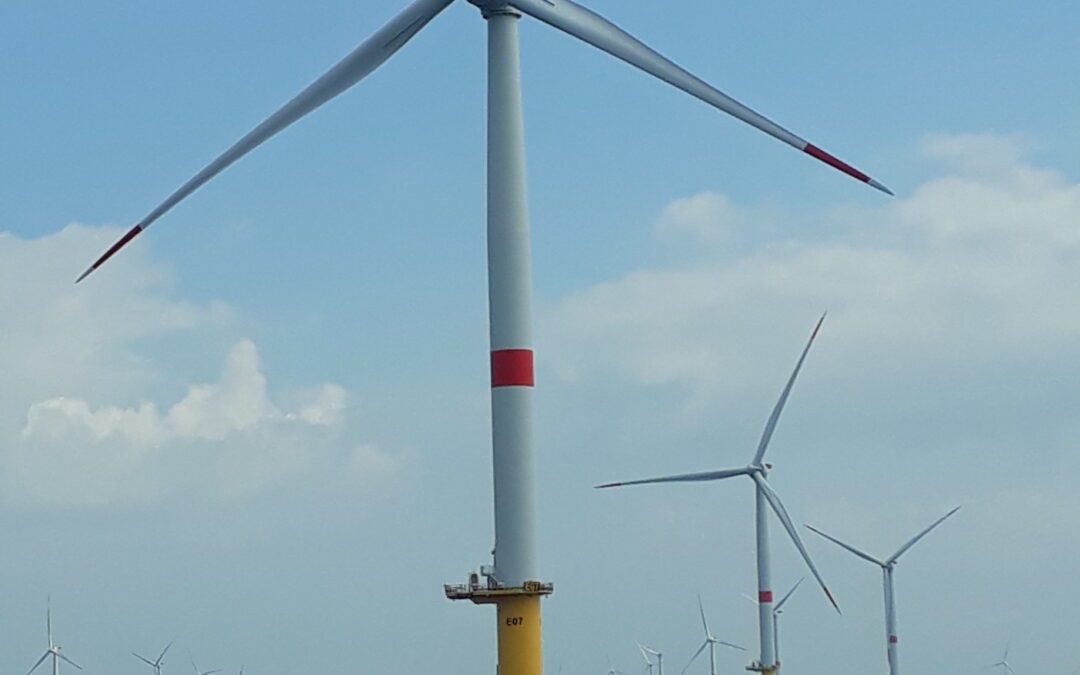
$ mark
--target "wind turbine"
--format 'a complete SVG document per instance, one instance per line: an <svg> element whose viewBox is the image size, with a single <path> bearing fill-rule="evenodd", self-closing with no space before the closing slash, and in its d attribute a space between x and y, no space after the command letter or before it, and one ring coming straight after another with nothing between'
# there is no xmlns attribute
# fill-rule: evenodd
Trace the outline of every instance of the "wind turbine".
<svg viewBox="0 0 1080 675"><path fill-rule="evenodd" d="M959 510L958 506L936 521L906 543L890 557L884 560L878 559L807 524L808 529L836 544L853 554L882 568L883 574L884 600L887 642L887 657L891 675L899 675L898 656L898 637L896 625L895 597L894 592L894 571L900 557L924 537ZM1008 664L1004 661L997 665Z"/></svg>
<svg viewBox="0 0 1080 675"><path fill-rule="evenodd" d="M649 675L653 675L654 669L654 665L650 659L649 654L643 646L639 643L635 642L645 663Z"/></svg>
<svg viewBox="0 0 1080 675"><path fill-rule="evenodd" d="M614 668L611 664L609 655L606 659L608 664L609 670L607 671L607 675L627 675L622 671Z"/></svg>
<svg viewBox="0 0 1080 675"><path fill-rule="evenodd" d="M783 607L790 598L805 579L805 577L799 579L792 587L773 608L772 613L774 652L777 663L781 662L780 652L779 627L779 617L783 612ZM760 604L757 600L745 594L742 596L756 606Z"/></svg>
<svg viewBox="0 0 1080 675"><path fill-rule="evenodd" d="M989 667L995 667L1002 666L1002 675L1016 675L1015 672L1007 661L1008 657L1009 647L1007 644L1004 654L1003 659Z"/></svg>
<svg viewBox="0 0 1080 675"><path fill-rule="evenodd" d="M834 608L839 612L839 607L814 564L780 498L768 483L767 478L771 465L764 462L764 457L778 421L797 377L825 318L824 314L816 325L783 391L768 420L751 463L747 467L605 484L597 487L606 488L647 484L713 481L742 476L750 477L756 485L756 528L759 617L760 660L748 666L749 670L772 673L778 669L775 651L770 555L768 542L767 512L770 507L775 513Z"/></svg>
<svg viewBox="0 0 1080 675"><path fill-rule="evenodd" d="M221 668L207 671L200 671L193 658L191 662L194 671L196 675L213 675L222 672Z"/></svg>
<svg viewBox="0 0 1080 675"><path fill-rule="evenodd" d="M156 660L152 661L134 652L131 653L137 658L152 668L153 668L155 675L161 675L161 668L163 665L163 659L166 654L174 642L170 641L162 651Z"/></svg>
<svg viewBox="0 0 1080 675"><path fill-rule="evenodd" d="M62 653L59 645L54 644L51 627L51 600L47 605L47 622L48 648L41 657L28 672L27 675L31 674L50 656L52 656L52 669L53 675L59 675L59 661L63 661L81 671L82 667L77 664Z"/></svg>
<svg viewBox="0 0 1080 675"><path fill-rule="evenodd" d="M657 660L656 667L656 675L663 675L663 654L656 650L644 646L639 643L636 643L641 651L644 658L648 665L650 674L653 672L653 664L651 661L650 656L655 656Z"/></svg>
<svg viewBox="0 0 1080 675"><path fill-rule="evenodd" d="M517 21L526 14L622 60L834 168L883 192L891 194L882 184L712 87L600 16L570 0L469 0L488 22L488 253L495 531L494 565L482 567L490 588L446 587L447 597L497 605L500 675L537 675L542 672L540 598L552 591L552 585L536 582L532 402L534 382L531 317L531 268L526 197L524 134ZM361 81L385 62L454 1L416 0L327 72L187 181L107 249L76 281L82 280L193 192L273 136Z"/></svg>
<svg viewBox="0 0 1080 675"><path fill-rule="evenodd" d="M713 636L709 628L700 595L698 595L698 601L705 637L705 641L682 670L681 675L685 674L691 665L706 648L709 648L710 666L710 675L716 675L716 670L715 647L718 644L742 651L747 651L743 647L727 642L720 640Z"/></svg>

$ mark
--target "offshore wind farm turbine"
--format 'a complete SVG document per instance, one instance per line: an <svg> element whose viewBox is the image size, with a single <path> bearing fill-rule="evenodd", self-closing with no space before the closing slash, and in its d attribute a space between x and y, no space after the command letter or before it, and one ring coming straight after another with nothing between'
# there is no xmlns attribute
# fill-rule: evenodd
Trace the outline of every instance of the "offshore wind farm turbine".
<svg viewBox="0 0 1080 675"><path fill-rule="evenodd" d="M709 628L700 595L698 597L699 609L702 621L705 637L705 641L682 670L680 675L684 675L693 663L707 647L709 649L710 665L710 675L716 675L716 665L715 648L717 644L723 645L741 651L747 651L743 647L724 641L717 639L711 632Z"/></svg>
<svg viewBox="0 0 1080 675"><path fill-rule="evenodd" d="M491 364L495 542L493 565L480 568L488 582L485 589L479 583L445 588L448 597L497 606L499 670L501 675L538 675L542 672L540 598L553 590L552 584L539 583L535 552L535 508L532 406L534 382L531 318L531 267L526 196L525 152L517 21L526 14L634 66L863 183L890 194L882 184L704 82L599 15L570 0L471 0L488 23L488 264ZM270 138L361 81L390 58L454 0L415 0L340 62L214 160L154 208L99 257L76 280L81 281L193 192Z"/></svg>
<svg viewBox="0 0 1080 675"><path fill-rule="evenodd" d="M155 675L161 675L161 669L164 663L163 659L173 643L171 640L162 651L156 660L152 661L134 652L131 652L134 656L154 670Z"/></svg>
<svg viewBox="0 0 1080 675"><path fill-rule="evenodd" d="M653 673L653 664L649 656L655 656L657 660L656 664L656 675L663 675L663 654L656 650L644 646L639 643L636 643L640 650L648 666L650 673Z"/></svg>
<svg viewBox="0 0 1080 675"><path fill-rule="evenodd" d="M1007 659L1008 659L1009 646L1007 645L1005 649L1004 655L1002 660L990 666L991 668L1002 667L1002 675L1016 675L1015 671L1012 668ZM1080 669L1076 670L1080 671Z"/></svg>
<svg viewBox="0 0 1080 675"><path fill-rule="evenodd" d="M836 544L858 557L881 567L883 574L884 598L887 644L887 657L891 675L899 675L898 652L898 637L896 623L896 615L894 585L894 571L900 557L924 537L959 510L958 506L939 519L907 542L896 553L884 560L878 559L807 524L808 529ZM999 665L1005 665L1008 669L1007 658L1008 648L1006 651L1006 658Z"/></svg>
<svg viewBox="0 0 1080 675"><path fill-rule="evenodd" d="M59 662L63 661L81 671L82 667L77 664L62 653L60 646L54 643L51 627L51 601L47 607L47 622L48 648L41 657L28 672L27 675L31 675L47 658L52 657L52 671L53 675L59 675Z"/></svg>
<svg viewBox="0 0 1080 675"><path fill-rule="evenodd" d="M772 613L773 629L774 653L778 664L781 663L779 631L779 618L783 611L783 607L806 578L799 579L789 590L773 608ZM757 600L745 594L742 596L756 606L760 604Z"/></svg>
<svg viewBox="0 0 1080 675"><path fill-rule="evenodd" d="M767 512L771 507L834 608L839 612L839 607L813 562L779 496L769 485L767 478L771 465L763 461L775 429L793 386L825 318L824 314L816 325L783 391L768 420L751 463L747 467L604 484L596 487L607 488L648 484L714 481L743 476L751 477L756 487L756 527L760 653L759 660L749 665L747 669L767 673L774 673L779 667L775 652L773 605L773 594L771 588L771 559L768 539Z"/></svg>

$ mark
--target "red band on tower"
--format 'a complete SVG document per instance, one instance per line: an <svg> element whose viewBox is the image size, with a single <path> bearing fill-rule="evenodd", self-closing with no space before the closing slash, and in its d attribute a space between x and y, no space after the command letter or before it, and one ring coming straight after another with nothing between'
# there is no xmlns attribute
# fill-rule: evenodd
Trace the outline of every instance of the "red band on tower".
<svg viewBox="0 0 1080 675"><path fill-rule="evenodd" d="M512 349L495 351L491 353L491 363L492 387L525 386L534 387L534 369L533 352L529 350Z"/></svg>
<svg viewBox="0 0 1080 675"><path fill-rule="evenodd" d="M765 604L766 603L773 603L773 593L769 590L764 591L759 591L759 603Z"/></svg>
<svg viewBox="0 0 1080 675"><path fill-rule="evenodd" d="M890 644L898 644L898 637L892 634L889 638Z"/></svg>

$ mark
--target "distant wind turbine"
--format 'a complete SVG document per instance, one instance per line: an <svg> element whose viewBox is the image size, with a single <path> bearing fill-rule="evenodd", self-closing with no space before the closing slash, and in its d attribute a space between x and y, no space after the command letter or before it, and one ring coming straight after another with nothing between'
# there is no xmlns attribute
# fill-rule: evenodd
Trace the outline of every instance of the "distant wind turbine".
<svg viewBox="0 0 1080 675"><path fill-rule="evenodd" d="M207 671L200 671L193 658L191 662L192 663L193 669L196 675L212 675L216 673L221 673L221 668Z"/></svg>
<svg viewBox="0 0 1080 675"><path fill-rule="evenodd" d="M651 660L648 653L643 646L639 643L635 642L645 663L646 669L649 675L653 675L654 665Z"/></svg>
<svg viewBox="0 0 1080 675"><path fill-rule="evenodd" d="M656 667L656 675L663 675L663 654L656 650L644 646L639 643L636 643L649 666L649 673L653 672L652 663L649 657L651 656L655 656L657 660Z"/></svg>
<svg viewBox="0 0 1080 675"><path fill-rule="evenodd" d="M1002 675L1016 675L1015 671L1012 668L1008 661L1009 646L1007 645L1005 649L1004 655L1002 660L992 665L991 668L996 667L1002 667Z"/></svg>
<svg viewBox="0 0 1080 675"><path fill-rule="evenodd" d="M705 649L709 648L710 666L710 675L716 675L716 669L715 646L718 644L742 651L747 651L743 647L717 639L711 632L709 628L700 595L699 594L698 599L699 608L705 636L705 641L683 669L681 675L685 674L692 664Z"/></svg>
<svg viewBox="0 0 1080 675"><path fill-rule="evenodd" d="M782 393L769 418L751 463L744 468L740 468L613 483L597 486L603 488L659 483L712 481L747 475L756 485L756 522L760 655L759 661L750 665L748 669L772 674L779 667L775 656L773 601L771 586L771 559L768 541L767 512L773 510L834 608L839 612L839 607L813 562L779 496L769 485L767 478L771 465L764 462L764 457L776 426L801 368L825 318L824 314L816 325Z"/></svg>
<svg viewBox="0 0 1080 675"><path fill-rule="evenodd" d="M783 611L783 607L805 579L805 577L799 579L774 607L772 611L774 650L778 665L781 661L780 650L779 627L779 618ZM744 597L756 606L760 604L757 600L747 595L743 594Z"/></svg>
<svg viewBox="0 0 1080 675"><path fill-rule="evenodd" d="M47 604L47 623L48 647L46 651L28 672L27 675L32 674L48 657L52 656L52 667L53 675L59 675L59 661L63 661L80 670L83 668L61 653L61 647L53 642L51 626L51 598Z"/></svg>
<svg viewBox="0 0 1080 675"><path fill-rule="evenodd" d="M936 521L906 543L890 557L884 560L880 560L809 525L805 527L834 543L860 558L879 566L883 572L884 599L887 643L887 656L891 675L899 675L898 652L898 642L894 587L894 571L900 557L924 537L959 510L958 506Z"/></svg>
<svg viewBox="0 0 1080 675"><path fill-rule="evenodd" d="M162 651L156 660L152 661L134 652L131 653L142 662L143 662L154 670L155 675L161 675L161 669L164 664L163 658L166 654L174 642L170 641Z"/></svg>

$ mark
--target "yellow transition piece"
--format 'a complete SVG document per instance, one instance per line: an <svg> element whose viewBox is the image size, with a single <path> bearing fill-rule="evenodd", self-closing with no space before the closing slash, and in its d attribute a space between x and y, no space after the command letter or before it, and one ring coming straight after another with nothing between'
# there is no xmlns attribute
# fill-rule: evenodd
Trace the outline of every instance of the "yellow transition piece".
<svg viewBox="0 0 1080 675"><path fill-rule="evenodd" d="M498 675L542 675L543 671L540 595L523 594L503 597L496 600L498 633Z"/></svg>

